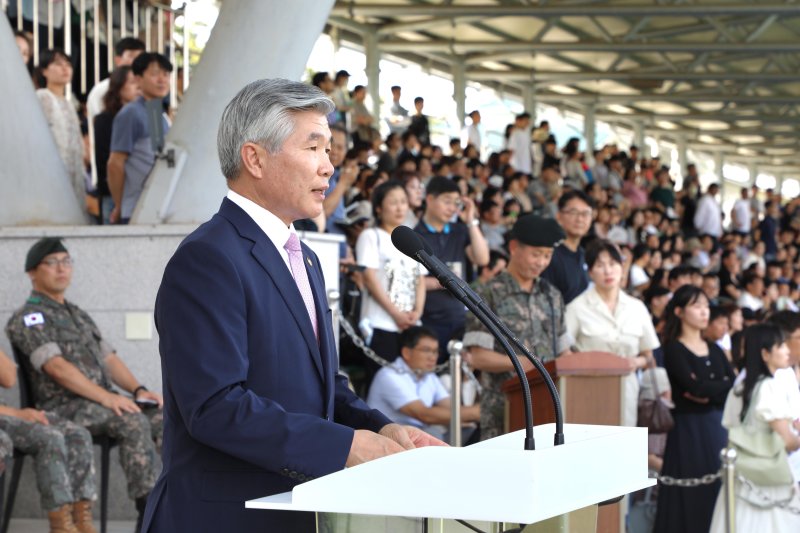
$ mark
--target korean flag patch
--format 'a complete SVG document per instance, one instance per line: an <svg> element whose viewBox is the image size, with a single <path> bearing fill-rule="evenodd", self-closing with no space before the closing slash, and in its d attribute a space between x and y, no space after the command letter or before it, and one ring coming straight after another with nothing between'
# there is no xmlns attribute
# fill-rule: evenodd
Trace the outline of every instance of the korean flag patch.
<svg viewBox="0 0 800 533"><path fill-rule="evenodd" d="M30 327L42 324L44 324L45 320L43 315L40 311L35 313L32 313L24 316L23 320L26 327Z"/></svg>

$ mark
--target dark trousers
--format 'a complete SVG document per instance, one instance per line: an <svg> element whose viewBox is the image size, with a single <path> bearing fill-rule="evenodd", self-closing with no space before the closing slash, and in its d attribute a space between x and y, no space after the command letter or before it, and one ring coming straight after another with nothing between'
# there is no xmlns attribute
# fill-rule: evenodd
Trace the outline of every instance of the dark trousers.
<svg viewBox="0 0 800 533"><path fill-rule="evenodd" d="M369 347L377 354L391 364L400 354L399 333L374 328ZM375 375L382 366L371 359L366 358L365 366L367 377L366 390L368 391L371 383Z"/></svg>

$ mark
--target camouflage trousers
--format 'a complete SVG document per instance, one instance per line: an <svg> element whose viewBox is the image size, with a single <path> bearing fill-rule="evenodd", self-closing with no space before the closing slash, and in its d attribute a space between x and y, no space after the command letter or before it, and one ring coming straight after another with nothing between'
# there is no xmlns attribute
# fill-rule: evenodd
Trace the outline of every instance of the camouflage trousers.
<svg viewBox="0 0 800 533"><path fill-rule="evenodd" d="M480 404L481 408L480 425L480 437L482 441L496 437L505 433L505 396L498 390L488 388L484 388L481 393L481 397Z"/></svg>
<svg viewBox="0 0 800 533"><path fill-rule="evenodd" d="M49 426L8 416L0 416L0 453L5 464L10 459L15 448L33 457L37 485L41 496L41 505L44 511L52 511L66 504L82 500L93 500L95 496L95 485L92 438L86 429L48 412Z"/></svg>
<svg viewBox="0 0 800 533"><path fill-rule="evenodd" d="M93 435L106 435L116 440L118 444L121 465L126 477L128 494L131 499L139 498L147 495L155 484L157 476L157 460L163 435L163 410L156 408L148 408L139 413L125 413L119 415L97 403L83 398L78 398L53 409L60 415L87 429Z"/></svg>

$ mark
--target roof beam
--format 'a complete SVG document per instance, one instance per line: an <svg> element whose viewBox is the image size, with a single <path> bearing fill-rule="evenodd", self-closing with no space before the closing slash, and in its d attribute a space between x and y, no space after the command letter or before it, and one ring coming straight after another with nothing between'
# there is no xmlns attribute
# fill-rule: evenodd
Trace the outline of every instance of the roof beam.
<svg viewBox="0 0 800 533"><path fill-rule="evenodd" d="M706 72L677 72L673 71L661 72L620 71L610 72L576 72L538 71L519 69L505 71L486 69L473 69L467 71L466 75L470 79L478 81L489 80L511 80L543 82L572 83L603 80L618 81L656 80L695 81L730 81L778 83L785 82L800 82L800 75L787 73Z"/></svg>
<svg viewBox="0 0 800 533"><path fill-rule="evenodd" d="M387 40L378 43L382 50L395 52L421 50L464 54L474 52L512 52L535 53L570 52L613 52L618 53L629 52L638 53L683 52L688 53L723 52L751 52L766 53L783 52L796 53L800 52L800 42L796 41L761 43L697 42L667 42L657 43L619 42L609 43L604 41L590 42L541 42L519 41L473 41L439 40L414 41L398 40ZM481 58L471 58L472 63L476 59L485 60Z"/></svg>
<svg viewBox="0 0 800 533"><path fill-rule="evenodd" d="M767 96L724 95L720 94L697 95L693 94L652 94L612 95L576 95L556 93L536 93L537 101L548 103L561 103L565 100L571 100L577 103L618 104L629 104L635 102L670 102L678 104L696 102L730 102L738 104L793 104L798 102L798 96L771 95Z"/></svg>
<svg viewBox="0 0 800 533"><path fill-rule="evenodd" d="M484 5L377 4L363 4L348 2L339 2L332 8L332 14L340 16L387 17L418 16L446 17L471 16L491 17L526 16L541 18L595 16L630 17L675 17L688 16L699 17L733 15L766 16L771 15L800 16L800 5L780 3L762 4L749 4L739 3L703 5L699 4L655 5L651 3L635 5L541 5L537 6L488 4Z"/></svg>
<svg viewBox="0 0 800 533"><path fill-rule="evenodd" d="M644 121L651 122L657 120L671 122L680 122L689 120L694 121L716 121L727 122L754 121L766 123L785 124L795 124L800 123L800 117L768 115L756 115L750 116L736 115L732 113L665 114L661 113L619 113L599 112L594 115L598 120L631 122L638 121Z"/></svg>

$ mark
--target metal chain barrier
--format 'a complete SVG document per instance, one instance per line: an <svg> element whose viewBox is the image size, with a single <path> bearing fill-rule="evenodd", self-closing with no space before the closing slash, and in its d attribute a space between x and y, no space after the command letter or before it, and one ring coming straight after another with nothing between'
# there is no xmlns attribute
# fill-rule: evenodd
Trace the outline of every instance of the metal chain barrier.
<svg viewBox="0 0 800 533"><path fill-rule="evenodd" d="M756 485L742 475L737 473L736 476L737 480L751 492L746 501L750 504L756 507L765 508L772 508L777 507L793 514L800 515L800 508L790 505L790 503L793 499L794 487L790 485L788 495L785 499L777 500L767 494ZM753 497L757 498L756 502Z"/></svg>
<svg viewBox="0 0 800 533"><path fill-rule="evenodd" d="M372 350L355 330L350 322L342 315L341 310L337 308L333 310L340 325L347 335L358 349L362 351L365 356L382 367L389 366L392 364ZM445 362L435 367L433 372L437 374L441 373L449 368L449 362Z"/></svg>
<svg viewBox="0 0 800 533"><path fill-rule="evenodd" d="M723 474L723 468L719 472L712 474L707 474L698 478L689 478L681 479L667 476L655 475L658 482L666 486L689 487L694 487L711 484L720 479Z"/></svg>

